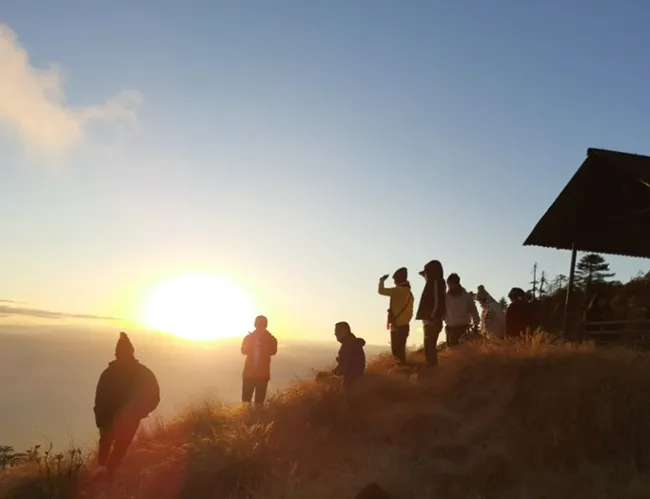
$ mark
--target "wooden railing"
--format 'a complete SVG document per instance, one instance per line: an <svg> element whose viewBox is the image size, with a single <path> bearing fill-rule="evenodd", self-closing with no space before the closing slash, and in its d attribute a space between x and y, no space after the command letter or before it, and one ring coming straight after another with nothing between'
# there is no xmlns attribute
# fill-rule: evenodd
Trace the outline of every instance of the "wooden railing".
<svg viewBox="0 0 650 499"><path fill-rule="evenodd" d="M584 336L596 341L601 340L608 340L628 342L650 342L650 320L645 319L641 320L626 320L604 321L589 321L583 323Z"/></svg>

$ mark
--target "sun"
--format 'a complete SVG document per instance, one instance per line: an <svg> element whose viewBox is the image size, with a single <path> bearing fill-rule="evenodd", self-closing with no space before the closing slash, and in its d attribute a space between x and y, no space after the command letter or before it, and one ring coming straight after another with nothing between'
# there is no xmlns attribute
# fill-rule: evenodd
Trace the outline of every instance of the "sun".
<svg viewBox="0 0 650 499"><path fill-rule="evenodd" d="M254 302L251 296L234 283L224 277L215 274L201 273L187 273L170 278L155 286L145 299L139 319L145 326L155 330L172 334L192 341L210 341L242 335L249 330L254 318Z"/></svg>

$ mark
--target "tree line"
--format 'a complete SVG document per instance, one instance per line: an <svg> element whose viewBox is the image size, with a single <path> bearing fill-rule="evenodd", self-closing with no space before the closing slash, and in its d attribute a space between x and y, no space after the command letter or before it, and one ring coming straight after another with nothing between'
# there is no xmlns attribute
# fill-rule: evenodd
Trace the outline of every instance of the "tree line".
<svg viewBox="0 0 650 499"><path fill-rule="evenodd" d="M574 319L582 317L588 306L596 296L603 296L608 299L613 310L620 319L650 319L650 272L641 272L626 282L615 279L615 273L611 271L610 265L603 256L595 253L589 253L581 257L576 266L573 293ZM560 332L562 327L568 282L568 277L563 273L549 279L544 271L538 272L537 263L533 268L533 279L527 292L529 299L534 303L539 326L547 332Z"/></svg>

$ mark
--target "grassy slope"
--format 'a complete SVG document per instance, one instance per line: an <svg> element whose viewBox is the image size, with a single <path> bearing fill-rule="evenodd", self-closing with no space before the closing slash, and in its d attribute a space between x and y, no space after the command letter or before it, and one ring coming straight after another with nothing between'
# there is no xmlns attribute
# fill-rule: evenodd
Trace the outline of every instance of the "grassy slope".
<svg viewBox="0 0 650 499"><path fill-rule="evenodd" d="M650 497L650 359L647 354L550 344L539 338L522 345L469 345L442 354L440 367L426 379L416 380L389 373L392 362L387 357L372 361L367 378L352 397L346 397L331 386L305 381L274 397L266 411L253 418L242 411L209 404L194 407L174 421L151 430L134 445L117 480L114 497L156 499L186 498L351 499L367 482L376 481L398 498L607 498L638 499ZM64 497L56 491L76 482L76 497L90 497L82 468L78 478L48 478L33 471L35 465L11 472L4 484L20 497ZM46 494L37 492L40 483L51 487Z"/></svg>

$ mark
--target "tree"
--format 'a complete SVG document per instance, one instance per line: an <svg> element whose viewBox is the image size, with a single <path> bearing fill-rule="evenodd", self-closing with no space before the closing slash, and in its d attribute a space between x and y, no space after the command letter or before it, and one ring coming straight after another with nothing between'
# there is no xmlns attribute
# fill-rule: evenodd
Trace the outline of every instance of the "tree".
<svg viewBox="0 0 650 499"><path fill-rule="evenodd" d="M505 297L501 297L501 298L498 303L504 310L508 307L508 303Z"/></svg>
<svg viewBox="0 0 650 499"><path fill-rule="evenodd" d="M576 282L587 291L590 289L592 284L606 282L607 279L614 277L615 273L611 272L609 265L601 255L592 253L583 256L578 263L576 267Z"/></svg>

